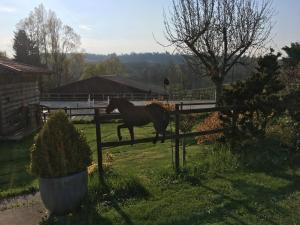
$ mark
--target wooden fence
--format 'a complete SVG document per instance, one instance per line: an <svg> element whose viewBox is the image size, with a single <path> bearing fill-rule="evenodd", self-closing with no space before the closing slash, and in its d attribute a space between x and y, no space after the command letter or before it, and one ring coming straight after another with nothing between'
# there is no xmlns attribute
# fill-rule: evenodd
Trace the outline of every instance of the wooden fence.
<svg viewBox="0 0 300 225"><path fill-rule="evenodd" d="M192 109L182 109L182 106L188 104L175 104L175 110L170 112L171 116L175 116L175 134L170 135L166 135L165 139L171 139L175 140L175 169L177 173L180 169L180 153L179 155L180 147L180 139L186 137L194 137L212 134L218 133L224 131L224 129L217 129L198 132L180 133L180 115L185 114L206 113L213 112L217 112L225 110L230 110L233 108L227 107L216 107L212 108ZM101 114L99 110L96 107L95 112L96 136L97 144L98 160L98 164L99 174L101 178L103 176L102 157L103 148L108 147L115 147L134 144L145 143L149 143L153 141L153 137L142 138L134 140L132 143L131 140L120 141L102 142L101 124L109 120L116 119L121 119L121 114Z"/></svg>
<svg viewBox="0 0 300 225"><path fill-rule="evenodd" d="M102 142L102 134L101 127L104 122L106 122L117 119L122 119L121 114L117 113L107 114L103 113L104 111L104 107L99 108L95 108L44 108L44 118L46 119L48 113L57 110L65 110L65 111L69 117L76 116L93 116L96 129L97 154L98 160L98 167L99 173L101 180L103 177L103 158L102 154L103 152L103 148L116 147L135 144L145 143L149 143L153 142L153 137L148 137L134 140L132 143L131 140ZM177 173L180 169L180 139L187 137L195 137L223 132L225 129L217 129L197 132L181 133L180 130L180 115L193 114L206 113L223 111L234 110L234 107L221 107L199 108L193 108L190 106L194 106L208 104L212 103L205 103L181 103L175 105L175 110L171 111L170 115L174 117L175 125L175 133L173 134L166 135L165 140L171 139L175 141L175 155L174 153L175 161L175 169ZM93 111L89 113L74 113L75 110L83 110L86 109ZM184 109L185 105L191 107L190 109ZM161 140L162 136L158 138ZM156 143L159 144L159 142Z"/></svg>
<svg viewBox="0 0 300 225"><path fill-rule="evenodd" d="M180 100L215 100L215 87L208 87L210 88L205 88L176 92L172 92L168 94L148 93L116 93L118 92L110 93L49 93L44 93L40 96L42 101L87 101L88 99L96 101L106 101L110 98L125 98L131 101L140 101L156 99Z"/></svg>

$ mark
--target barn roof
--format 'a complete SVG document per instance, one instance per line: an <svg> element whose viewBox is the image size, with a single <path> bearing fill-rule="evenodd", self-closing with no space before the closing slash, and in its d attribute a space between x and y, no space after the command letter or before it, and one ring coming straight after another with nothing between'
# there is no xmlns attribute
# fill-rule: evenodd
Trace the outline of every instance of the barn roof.
<svg viewBox="0 0 300 225"><path fill-rule="evenodd" d="M9 71L20 74L50 74L50 71L47 69L40 67L30 65L17 62L12 60L4 59L0 59L0 68L2 68Z"/></svg>
<svg viewBox="0 0 300 225"><path fill-rule="evenodd" d="M97 76L83 80L78 81L53 89L48 92L53 93L59 93L63 94L72 93L127 93L149 93L150 90L153 93L162 94L166 94L163 88L158 87L153 85L148 85L119 76L111 75L107 75L103 76Z"/></svg>
<svg viewBox="0 0 300 225"><path fill-rule="evenodd" d="M165 90L163 88L156 85L148 84L140 82L127 78L123 76L117 75L105 75L103 77L112 81L125 85L137 88L138 89L149 92L149 91L160 94L166 94Z"/></svg>

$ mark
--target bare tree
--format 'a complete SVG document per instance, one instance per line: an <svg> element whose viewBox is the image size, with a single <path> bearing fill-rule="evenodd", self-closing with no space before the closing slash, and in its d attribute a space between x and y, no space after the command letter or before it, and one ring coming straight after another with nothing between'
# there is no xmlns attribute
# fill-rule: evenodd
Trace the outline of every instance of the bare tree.
<svg viewBox="0 0 300 225"><path fill-rule="evenodd" d="M80 45L80 36L69 26L63 24L61 20L57 17L55 12L51 10L46 10L42 4L37 7L30 13L28 17L22 20L17 24L17 28L20 29L25 30L30 40L34 41L38 47L40 55L41 55L42 63L46 64L53 72L55 76L53 82L56 87L62 84L62 78L64 69L64 66L68 64L64 62L69 54L75 52Z"/></svg>
<svg viewBox="0 0 300 225"><path fill-rule="evenodd" d="M79 80L81 77L84 71L85 61L83 54L79 53L73 53L69 55L65 61L65 63L63 75L63 84L64 84Z"/></svg>
<svg viewBox="0 0 300 225"><path fill-rule="evenodd" d="M196 62L204 66L208 75L216 87L216 98L217 104L221 104L221 100L223 91L223 82L225 77L235 64L239 63L242 56L262 47L268 40L272 26L271 19L273 14L272 5L272 0L176 0L172 0L172 7L168 14L164 16L165 33L166 39L182 53L189 55L193 55Z"/></svg>
<svg viewBox="0 0 300 225"><path fill-rule="evenodd" d="M7 55L5 51L0 51L0 60L1 58L4 59L8 59Z"/></svg>

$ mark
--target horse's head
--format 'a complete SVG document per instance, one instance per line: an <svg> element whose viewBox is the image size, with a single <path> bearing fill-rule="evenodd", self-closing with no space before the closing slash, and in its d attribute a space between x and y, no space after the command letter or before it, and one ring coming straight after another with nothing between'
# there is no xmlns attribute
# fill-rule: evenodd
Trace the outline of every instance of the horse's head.
<svg viewBox="0 0 300 225"><path fill-rule="evenodd" d="M113 98L111 99L110 99L109 103L106 109L106 113L110 113L116 109L121 110L121 109L128 110L128 108L130 108L134 106L133 103L129 102L127 99L123 98Z"/></svg>
<svg viewBox="0 0 300 225"><path fill-rule="evenodd" d="M117 107L117 99L111 98L113 99L110 99L109 103L106 109L106 113L110 113L114 111Z"/></svg>

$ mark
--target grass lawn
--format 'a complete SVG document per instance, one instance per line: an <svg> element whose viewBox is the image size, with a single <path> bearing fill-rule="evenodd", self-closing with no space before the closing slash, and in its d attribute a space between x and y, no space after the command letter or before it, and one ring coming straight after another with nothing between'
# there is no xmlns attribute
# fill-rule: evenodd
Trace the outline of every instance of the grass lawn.
<svg viewBox="0 0 300 225"><path fill-rule="evenodd" d="M187 171L183 171L178 177L172 172L171 153L171 142L167 141L163 144L142 144L115 148L108 150L113 156L111 169L106 178L106 185L99 184L96 173L91 175L89 181L89 194L82 207L78 212L61 218L52 217L41 224L137 224L149 224L173 225L186 224L190 225L198 224L300 224L300 169L293 173L289 170L263 171L253 171L238 169L218 172L206 173L196 168L205 168L200 164L206 161L209 153L212 149L213 145L192 145L187 148ZM18 169L24 169L28 163L28 148L32 141L32 136L20 143L0 143L1 160L6 160L6 163L0 165L0 172L7 175L1 177L0 182L11 182L0 186L0 198L13 194L19 193L28 189L37 187L37 181L25 172L17 173ZM96 158L95 129L93 125L75 125L84 131ZM116 140L116 125L106 124L102 127L103 141ZM136 129L136 138L151 134L153 129L149 127ZM19 163L14 163L7 161L24 155L24 160ZM124 139L128 137L128 130L123 130Z"/></svg>
<svg viewBox="0 0 300 225"><path fill-rule="evenodd" d="M33 140L33 135L26 138L20 142L1 142L0 145L0 200L6 197L32 192L36 190L38 186L35 178L28 174L27 169L30 158L29 149L32 144Z"/></svg>

